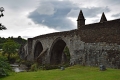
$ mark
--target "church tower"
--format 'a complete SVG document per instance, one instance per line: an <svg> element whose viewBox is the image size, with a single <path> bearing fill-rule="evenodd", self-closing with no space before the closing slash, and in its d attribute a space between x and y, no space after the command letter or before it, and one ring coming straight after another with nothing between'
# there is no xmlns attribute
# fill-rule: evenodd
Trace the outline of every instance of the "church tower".
<svg viewBox="0 0 120 80"><path fill-rule="evenodd" d="M85 25L85 19L82 11L81 9L77 20L77 27L79 30L80 27Z"/></svg>
<svg viewBox="0 0 120 80"><path fill-rule="evenodd" d="M103 11L100 21L100 22L104 22L107 21L106 17Z"/></svg>

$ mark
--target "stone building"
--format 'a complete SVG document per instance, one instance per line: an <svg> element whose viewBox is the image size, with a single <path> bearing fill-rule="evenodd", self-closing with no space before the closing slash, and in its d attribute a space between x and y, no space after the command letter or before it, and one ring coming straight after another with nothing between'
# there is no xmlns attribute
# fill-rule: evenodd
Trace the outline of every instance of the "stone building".
<svg viewBox="0 0 120 80"><path fill-rule="evenodd" d="M66 61L64 52L63 51L66 46L69 50L70 54L70 63L71 65L78 64L90 66L95 66L104 65L107 67L116 68L120 68L120 19L110 20L112 21L107 21L107 20L104 13L102 15L100 22L96 23L90 24L85 25L85 18L82 12L82 10L81 9L77 20L77 29L72 30L68 31L52 33L38 36L32 38L28 38L27 43L23 46L21 48L19 53L22 59L25 59L29 61L37 61L41 64L49 64L54 65L61 64Z"/></svg>

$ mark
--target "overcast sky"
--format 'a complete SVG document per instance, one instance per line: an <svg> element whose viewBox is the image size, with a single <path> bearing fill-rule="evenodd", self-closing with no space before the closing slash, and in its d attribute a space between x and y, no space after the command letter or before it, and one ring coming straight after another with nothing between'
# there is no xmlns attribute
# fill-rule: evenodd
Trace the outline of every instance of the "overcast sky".
<svg viewBox="0 0 120 80"><path fill-rule="evenodd" d="M86 20L86 24L89 24L99 22L100 19L103 12L105 12L105 14L107 18L107 20L117 19L120 18L120 9L119 11L120 5L120 0L0 0L0 7L4 7L5 11L4 14L5 16L1 18L0 19L0 23L7 27L7 30L0 31L0 37L7 37L11 36L15 37L20 36L24 38L29 38L44 34L61 31L63 31L75 29L77 28L77 23L76 21L79 14L79 11L82 10Z"/></svg>

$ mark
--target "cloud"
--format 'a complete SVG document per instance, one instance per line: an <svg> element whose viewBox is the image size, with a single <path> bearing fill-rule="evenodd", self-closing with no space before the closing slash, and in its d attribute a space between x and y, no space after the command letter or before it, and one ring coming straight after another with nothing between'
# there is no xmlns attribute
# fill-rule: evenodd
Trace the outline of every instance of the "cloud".
<svg viewBox="0 0 120 80"><path fill-rule="evenodd" d="M40 5L36 10L30 13L28 17L33 20L36 24L42 24L48 26L49 28L53 28L57 30L67 30L74 29L75 27L75 26L71 20L70 19L69 20L67 15L71 10L72 9L80 9L78 8L80 7L76 6L69 1L41 1L39 5Z"/></svg>
<svg viewBox="0 0 120 80"><path fill-rule="evenodd" d="M31 11L35 9L38 5L39 4L39 0L0 0L0 6L4 7L5 11L7 11L7 12L11 10L15 13L19 13L18 12L20 13L26 11Z"/></svg>
<svg viewBox="0 0 120 80"><path fill-rule="evenodd" d="M48 3L44 4L40 4L40 6L35 10L41 15L50 15L54 14L55 10L54 12L54 8L52 4L51 3ZM46 5L47 5L47 6L46 7Z"/></svg>
<svg viewBox="0 0 120 80"><path fill-rule="evenodd" d="M89 8L83 8L83 9L85 16L90 18L95 17L99 14L102 14L102 12L110 12L110 9L107 7L93 7Z"/></svg>
<svg viewBox="0 0 120 80"><path fill-rule="evenodd" d="M109 4L110 3L112 5L119 5L120 4L120 0L114 0L116 1L112 0L102 0L105 2L103 3L108 3Z"/></svg>
<svg viewBox="0 0 120 80"><path fill-rule="evenodd" d="M120 17L120 13L112 15L112 17Z"/></svg>
<svg viewBox="0 0 120 80"><path fill-rule="evenodd" d="M110 9L107 7L97 7L85 8L81 7L80 9L82 10L85 17L90 18L96 17L98 14L102 14L102 12L110 12ZM69 17L75 17L76 18L77 17L80 10L79 9L75 10L72 9L68 14Z"/></svg>
<svg viewBox="0 0 120 80"><path fill-rule="evenodd" d="M52 1L44 0L46 1L41 1L38 8L29 14L28 18L30 18L34 23L39 24L45 25L49 27L49 28L53 28L57 30L66 30L75 29L76 27L70 19L67 18L70 17L76 18L76 21L79 14L80 9L82 9L85 17L90 18L95 17L99 14L102 14L102 12L110 12L110 9L107 7L89 7L91 8L87 7L86 8L84 7L79 7L79 5L75 4L68 0L60 1Z"/></svg>

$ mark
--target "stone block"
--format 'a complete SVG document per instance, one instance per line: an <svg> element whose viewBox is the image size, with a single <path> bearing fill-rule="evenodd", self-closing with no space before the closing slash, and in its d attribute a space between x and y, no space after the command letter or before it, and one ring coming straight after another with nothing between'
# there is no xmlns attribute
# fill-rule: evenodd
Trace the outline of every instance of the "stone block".
<svg viewBox="0 0 120 80"><path fill-rule="evenodd" d="M101 65L99 66L100 70L101 71L105 71L106 69L107 68L103 65Z"/></svg>

